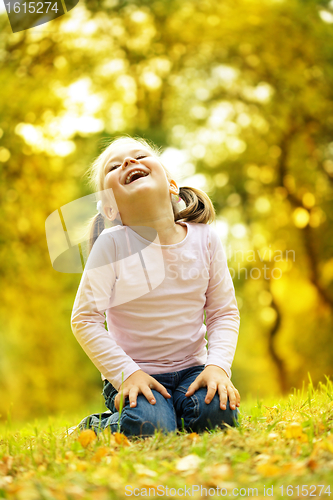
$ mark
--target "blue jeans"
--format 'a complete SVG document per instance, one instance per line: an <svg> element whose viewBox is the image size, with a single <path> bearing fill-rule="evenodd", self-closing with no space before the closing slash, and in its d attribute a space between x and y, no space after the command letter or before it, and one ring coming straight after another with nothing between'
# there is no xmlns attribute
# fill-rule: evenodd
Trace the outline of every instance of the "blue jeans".
<svg viewBox="0 0 333 500"><path fill-rule="evenodd" d="M230 410L228 399L226 410L221 409L218 393L216 393L212 401L207 405L204 400L207 392L207 387L198 389L191 397L184 397L189 386L204 369L204 365L199 365L175 372L151 375L167 389L172 398L166 399L157 390L151 389L156 401L154 405L150 404L144 395L139 394L137 398L137 406L132 408L129 404L130 399L126 398L120 417L120 431L127 436L150 436L157 430L164 432L170 432L183 429L193 432L199 432L217 427L225 427L225 423L231 426L237 425L238 415L238 409ZM109 381L105 380L103 391L106 405L112 413L107 418L107 422L103 427L109 426L112 432L117 432L118 426L119 414L114 405L115 398L118 393Z"/></svg>

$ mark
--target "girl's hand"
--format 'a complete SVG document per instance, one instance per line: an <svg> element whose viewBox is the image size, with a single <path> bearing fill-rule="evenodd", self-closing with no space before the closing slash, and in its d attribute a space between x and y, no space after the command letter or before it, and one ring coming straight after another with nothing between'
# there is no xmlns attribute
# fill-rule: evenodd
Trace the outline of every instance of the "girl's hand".
<svg viewBox="0 0 333 500"><path fill-rule="evenodd" d="M220 408L224 410L226 409L227 400L229 396L229 403L232 410L240 406L240 395L238 391L231 382L225 371L220 367L213 365L208 365L189 387L187 393L184 395L187 397L193 395L195 391L202 387L207 387L207 392L205 401L208 405L215 395L216 391L218 391L220 402Z"/></svg>
<svg viewBox="0 0 333 500"><path fill-rule="evenodd" d="M154 389L161 393L165 398L169 398L172 396L167 392L166 388L155 379L146 373L141 370L138 370L128 377L123 383L120 387L117 395L114 401L115 406L118 412L122 393L125 400L128 396L131 407L135 407L137 403L137 398L138 394L143 394L146 398L151 404L155 404L156 401L152 392L151 389Z"/></svg>

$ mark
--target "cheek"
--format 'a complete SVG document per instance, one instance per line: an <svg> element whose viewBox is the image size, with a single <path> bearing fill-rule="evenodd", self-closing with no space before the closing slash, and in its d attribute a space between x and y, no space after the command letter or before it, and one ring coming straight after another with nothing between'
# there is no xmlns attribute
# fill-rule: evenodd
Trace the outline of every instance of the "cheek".
<svg viewBox="0 0 333 500"><path fill-rule="evenodd" d="M110 187L112 186L116 186L117 182L117 175L114 171L112 172L111 172L105 177L104 184ZM118 181L119 183L119 178Z"/></svg>
<svg viewBox="0 0 333 500"><path fill-rule="evenodd" d="M163 181L165 180L166 183L168 183L167 175L164 168L160 163L155 160L150 162L149 161L149 165L147 161L147 167L149 168L160 176Z"/></svg>

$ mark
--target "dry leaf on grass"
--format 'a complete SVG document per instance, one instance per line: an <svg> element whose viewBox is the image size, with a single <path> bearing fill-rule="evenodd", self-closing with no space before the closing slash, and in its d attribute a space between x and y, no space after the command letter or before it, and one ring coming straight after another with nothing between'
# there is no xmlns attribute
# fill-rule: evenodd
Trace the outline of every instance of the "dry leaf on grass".
<svg viewBox="0 0 333 500"><path fill-rule="evenodd" d="M149 469L145 466L142 464L135 464L134 467L138 475L143 476L154 477L158 474L154 471Z"/></svg>
<svg viewBox="0 0 333 500"><path fill-rule="evenodd" d="M81 499L85 494L85 492L83 488L78 485L69 485L65 490L66 496L67 494L70 498L77 499Z"/></svg>
<svg viewBox="0 0 333 500"><path fill-rule="evenodd" d="M275 440L279 438L280 437L278 433L274 432L270 432L267 436L267 439L271 440Z"/></svg>
<svg viewBox="0 0 333 500"><path fill-rule="evenodd" d="M326 438L322 440L315 442L315 444L313 450L311 454L311 458L315 457L319 454L321 450L327 451L331 453L333 453L333 435L331 435Z"/></svg>
<svg viewBox="0 0 333 500"><path fill-rule="evenodd" d="M104 447L100 447L96 452L92 458L92 461L96 462L100 462L105 456L107 456L110 451L108 448Z"/></svg>
<svg viewBox="0 0 333 500"><path fill-rule="evenodd" d="M179 471L190 471L197 470L199 467L202 461L202 459L198 456L194 454L191 454L184 457L177 461L176 468Z"/></svg>
<svg viewBox="0 0 333 500"><path fill-rule="evenodd" d="M69 450L65 452L65 460L71 460L76 456L73 451Z"/></svg>
<svg viewBox="0 0 333 500"><path fill-rule="evenodd" d="M16 495L15 497L14 498L19 498L19 496L22 489L23 491L23 486L21 485L15 484L11 484L5 488L6 492L8 495L7 499L8 498L13 498L13 496L14 495ZM16 494L19 494L17 495Z"/></svg>
<svg viewBox="0 0 333 500"><path fill-rule="evenodd" d="M80 434L78 440L83 447L86 448L87 448L89 444L95 440L97 436L96 436L95 432L89 429L85 429L87 430L83 430Z"/></svg>
<svg viewBox="0 0 333 500"><path fill-rule="evenodd" d="M8 455L4 455L6 456L3 456L1 461L0 462L0 473L4 475L8 475L6 474L11 470L13 463L13 457Z"/></svg>
<svg viewBox="0 0 333 500"><path fill-rule="evenodd" d="M200 435L195 432L193 432L191 433L186 436L188 440L190 440L194 442L198 442L196 441L200 440Z"/></svg>
<svg viewBox="0 0 333 500"><path fill-rule="evenodd" d="M131 444L128 439L124 434L116 432L117 433L114 433L115 442L119 445L126 446L131 446Z"/></svg>
<svg viewBox="0 0 333 500"><path fill-rule="evenodd" d="M0 488L5 488L12 483L13 479L13 477L11 476L5 476L0 478Z"/></svg>
<svg viewBox="0 0 333 500"><path fill-rule="evenodd" d="M73 434L78 428L78 426L73 426L69 428L68 428L63 435L64 439L65 438Z"/></svg>
<svg viewBox="0 0 333 500"><path fill-rule="evenodd" d="M304 462L295 462L291 463L283 464L281 473L286 474L299 475L303 475L306 471L306 463Z"/></svg>
<svg viewBox="0 0 333 500"><path fill-rule="evenodd" d="M86 461L82 460L77 460L76 465L76 470L82 472L87 470L89 465L90 464Z"/></svg>
<svg viewBox="0 0 333 500"><path fill-rule="evenodd" d="M291 422L286 426L285 431L285 436L289 439L296 439L300 438L302 439L304 435L302 425L298 422Z"/></svg>
<svg viewBox="0 0 333 500"><path fill-rule="evenodd" d="M311 458L310 457L306 463L307 466L311 471L315 471L317 469L319 465L317 461Z"/></svg>
<svg viewBox="0 0 333 500"><path fill-rule="evenodd" d="M254 462L264 463L273 462L272 457L271 455L261 453L254 458Z"/></svg>
<svg viewBox="0 0 333 500"><path fill-rule="evenodd" d="M226 480L231 478L233 475L233 471L230 465L228 464L217 464L219 465L215 465L208 467L206 467L203 472L208 474L209 478L207 482L209 486L216 487L216 486L220 486L220 484Z"/></svg>
<svg viewBox="0 0 333 500"><path fill-rule="evenodd" d="M262 475L262 476L269 477L275 476L281 473L281 468L276 465L269 463L262 463L257 466L256 471Z"/></svg>

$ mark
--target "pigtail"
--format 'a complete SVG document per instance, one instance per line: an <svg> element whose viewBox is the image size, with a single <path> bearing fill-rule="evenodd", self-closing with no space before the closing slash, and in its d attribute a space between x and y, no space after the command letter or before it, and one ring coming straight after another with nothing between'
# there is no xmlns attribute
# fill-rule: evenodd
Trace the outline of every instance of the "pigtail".
<svg viewBox="0 0 333 500"><path fill-rule="evenodd" d="M95 242L99 236L105 228L105 225L104 218L99 212L92 220L90 224L89 239L89 255Z"/></svg>
<svg viewBox="0 0 333 500"><path fill-rule="evenodd" d="M182 210L175 216L175 220L181 220L185 222L190 222L207 224L213 222L215 219L215 210L213 205L210 199L207 194L200 190L196 188L188 187L180 187L179 192L180 197L182 198L186 205L186 208Z"/></svg>

